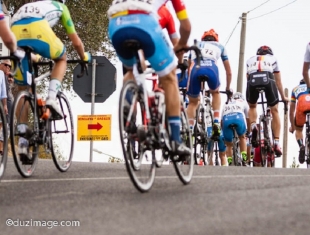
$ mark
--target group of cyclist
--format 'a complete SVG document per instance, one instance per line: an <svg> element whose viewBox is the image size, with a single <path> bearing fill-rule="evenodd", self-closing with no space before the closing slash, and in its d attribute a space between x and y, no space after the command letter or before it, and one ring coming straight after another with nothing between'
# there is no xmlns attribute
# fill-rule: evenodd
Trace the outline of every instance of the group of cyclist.
<svg viewBox="0 0 310 235"><path fill-rule="evenodd" d="M281 126L278 112L279 92L282 100L288 103L288 99L284 94L278 62L269 46L263 46L258 49L256 55L247 60L247 79L246 98L239 92L233 94L230 88L232 78L232 74L226 50L219 42L218 34L212 29L203 33L197 45L201 51L202 57L200 68L195 67L197 60L194 54L190 55L187 62L189 66L188 73L187 93L189 100L187 112L191 129L195 125L194 120L197 107L200 101L199 96L202 84L199 77L204 77L212 96L212 105L214 122L212 128L212 139L223 139L227 147L226 153L229 162L231 158L231 150L232 132L228 125L234 124L240 139L241 152L244 161L248 161L247 150L245 136L246 132L251 133L253 148L258 146L258 132L256 123L257 117L256 106L259 95L256 86L264 86L265 95L272 114L272 127L274 138L274 150L276 155L282 155L279 139ZM135 58L131 51L125 48L123 43L127 40L135 40L139 42L146 58L159 77L159 82L165 93L165 100L169 124L171 131L171 151L180 156L190 155L192 151L180 140L180 100L176 70L178 64L183 64L184 48L188 48L188 41L191 31L191 25L184 2L180 0L170 0L180 24L179 33L176 32L173 18L165 5L169 0L113 0L111 5L107 12L109 19L109 36L113 46L126 71L124 81L133 80L133 66L135 62ZM27 72L24 54L16 48L27 46L32 48L33 52L54 60L55 64L51 76L46 104L51 111L53 115L61 115L55 99L57 92L61 87L61 83L66 69L66 51L63 44L51 28L60 20L65 29L68 36L81 59L85 61L90 61L90 54L85 52L83 44L76 32L68 9L65 4L65 0L52 1L48 0L37 0L22 6L12 18L11 31L4 21L4 15L0 7L0 35L6 45L13 54L22 60L23 69L21 77L16 77L15 81L23 90L27 85ZM302 142L302 128L304 121L303 109L308 106L310 81L308 71L310 63L310 46L308 44L304 62L303 75L304 83L293 90L291 101L290 121L292 125L290 131L296 130L296 138L301 150L304 156L304 146ZM226 72L226 91L230 98L228 104L224 105L221 113L220 81L217 62L220 57L222 61ZM26 138L20 142L20 154L28 154ZM173 48L167 40L162 28L167 28ZM20 132L27 132L27 125L19 126ZM296 119L294 122L295 100L300 99L296 109ZM222 165L226 165L226 157L222 157ZM301 162L304 157L298 157Z"/></svg>

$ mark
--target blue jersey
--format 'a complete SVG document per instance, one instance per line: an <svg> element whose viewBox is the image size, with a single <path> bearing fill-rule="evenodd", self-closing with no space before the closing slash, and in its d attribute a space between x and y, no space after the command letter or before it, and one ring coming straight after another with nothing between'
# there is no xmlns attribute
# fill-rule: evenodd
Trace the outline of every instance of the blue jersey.
<svg viewBox="0 0 310 235"><path fill-rule="evenodd" d="M212 60L213 61L216 63L220 57L221 58L223 62L224 61L228 60L228 57L227 52L223 45L218 42L214 41L200 41L202 42L198 42L198 47L201 51L202 56L204 61ZM192 58L194 60L196 57L195 53L191 53L190 58Z"/></svg>

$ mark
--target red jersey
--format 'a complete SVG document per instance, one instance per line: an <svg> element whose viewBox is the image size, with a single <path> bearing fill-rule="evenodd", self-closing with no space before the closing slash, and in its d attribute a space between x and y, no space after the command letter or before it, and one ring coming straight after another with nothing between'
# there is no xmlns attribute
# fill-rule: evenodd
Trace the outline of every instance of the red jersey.
<svg viewBox="0 0 310 235"><path fill-rule="evenodd" d="M164 5L160 7L158 11L159 18L159 22L161 26L163 29L167 29L168 33L171 38L177 38L178 36L177 31L176 33L175 25L173 17L170 12L168 8Z"/></svg>

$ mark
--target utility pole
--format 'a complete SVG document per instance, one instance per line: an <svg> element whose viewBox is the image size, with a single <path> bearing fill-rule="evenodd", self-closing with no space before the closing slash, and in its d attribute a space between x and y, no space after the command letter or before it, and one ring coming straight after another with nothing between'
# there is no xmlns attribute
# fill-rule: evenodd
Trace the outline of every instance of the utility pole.
<svg viewBox="0 0 310 235"><path fill-rule="evenodd" d="M95 107L95 98L96 94L95 92L96 72L96 68L97 62L96 64L96 59L93 59L92 64L92 83L91 100L91 115L94 115ZM90 162L93 162L93 140L90 140Z"/></svg>
<svg viewBox="0 0 310 235"><path fill-rule="evenodd" d="M286 112L285 114L284 112L284 117L283 134L283 149L282 164L282 168L286 168L287 166L287 150L288 134L288 112ZM284 91L286 97L288 97L288 88L285 88Z"/></svg>
<svg viewBox="0 0 310 235"><path fill-rule="evenodd" d="M242 13L242 17L240 17L242 20L241 34L240 41L239 60L238 74L237 83L237 92L243 92L243 79L244 71L243 73L244 63L244 57L245 47L246 29L246 25L247 13Z"/></svg>

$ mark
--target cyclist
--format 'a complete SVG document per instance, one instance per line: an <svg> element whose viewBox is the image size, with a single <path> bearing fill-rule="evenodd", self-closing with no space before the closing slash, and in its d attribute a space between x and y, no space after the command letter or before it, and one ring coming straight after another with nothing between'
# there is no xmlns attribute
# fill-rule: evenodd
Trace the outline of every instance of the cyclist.
<svg viewBox="0 0 310 235"><path fill-rule="evenodd" d="M256 125L257 115L256 107L259 96L259 92L256 87L263 87L267 101L268 106L270 106L271 113L273 118L272 121L272 129L274 136L274 147L275 155L280 156L282 155L282 151L280 146L279 139L281 126L280 119L278 111L278 105L279 99L277 90L279 92L283 101L287 102L288 98L284 94L284 92L281 79L281 75L276 57L274 56L271 48L267 46L262 46L258 48L256 55L247 60L247 79L246 98L248 103L250 107L249 112L249 121L248 132L252 131L252 143L253 147L257 147L259 143L258 142L258 130Z"/></svg>
<svg viewBox="0 0 310 235"><path fill-rule="evenodd" d="M222 124L224 139L227 146L227 159L229 166L232 162L232 151L233 131L230 127L230 125L235 125L237 134L239 137L240 150L242 157L244 167L247 165L247 149L246 136L245 136L247 128L247 123L249 107L243 96L240 92L235 92L232 97L228 102L228 104L225 104L222 110Z"/></svg>
<svg viewBox="0 0 310 235"><path fill-rule="evenodd" d="M231 69L226 50L218 41L218 35L212 28L208 31L204 32L201 39L202 41L197 44L200 49L202 54L202 59L200 68L198 70L195 66L196 61L194 56L190 56L189 64L192 65L190 73L188 91L189 100L189 104L187 109L187 113L189 120L189 124L193 129L194 123L194 119L196 111L199 101L199 93L201 89L201 82L199 79L200 76L205 76L208 78L207 81L210 91L212 95L212 108L214 112L214 120L212 138L216 138L221 135L220 122L220 114L221 100L219 90L220 86L219 73L217 64L217 60L220 58L222 59L226 73L226 90L230 92L231 76ZM193 66L191 60L194 60Z"/></svg>
<svg viewBox="0 0 310 235"><path fill-rule="evenodd" d="M291 125L289 129L289 130L292 134L296 130L295 136L300 149L299 154L299 161L302 165L303 164L305 160L305 147L303 143L303 127L306 120L306 116L305 111L310 111L310 96L307 90L307 85L304 80L305 79L302 79L299 85L294 88L293 88L291 96L290 109L290 121ZM297 107L296 105L297 102Z"/></svg>
<svg viewBox="0 0 310 235"><path fill-rule="evenodd" d="M149 1L145 0L139 1L131 0L123 1L113 0L108 12L110 18L109 27L109 35L118 56L124 65L128 70L124 77L124 81L134 78L132 70L135 60L134 56L131 51L123 48L123 43L125 40L132 39L139 41L142 49L146 58L159 76L159 81L165 92L165 101L167 109L168 120L171 130L172 151L177 155L182 156L190 155L191 150L184 145L180 137L180 100L178 87L176 77L176 67L178 62L174 54L172 49L169 45L154 13L157 14L158 10L168 0L159 0ZM180 22L180 38L178 42L174 47L174 50L177 51L187 46L187 42L191 31L191 25L187 15L185 5L182 0L171 0L173 6ZM182 62L183 53L177 53L179 62Z"/></svg>
<svg viewBox="0 0 310 235"><path fill-rule="evenodd" d="M51 74L51 80L49 84L48 95L46 102L46 105L50 110L54 118L62 118L62 115L57 103L56 98L57 93L61 88L61 83L67 67L66 58L66 50L64 45L51 29L60 20L65 29L68 36L81 59L85 61L90 61L90 54L85 52L83 44L76 31L69 12L64 0L54 1L48 1L41 0L23 5L14 15L12 19L12 24L11 28L17 39L17 45L21 47L26 46L31 47L35 53L47 58L53 59L55 64ZM19 87L19 89L26 89L28 85L27 79L28 67L27 59L25 57L22 61L22 76L15 77L15 82ZM18 153L22 156L28 156L28 140L25 138L19 138L19 148ZM19 124L18 128L19 134L27 133L28 128L26 124ZM28 116L26 112L23 112L20 120L28 124Z"/></svg>

